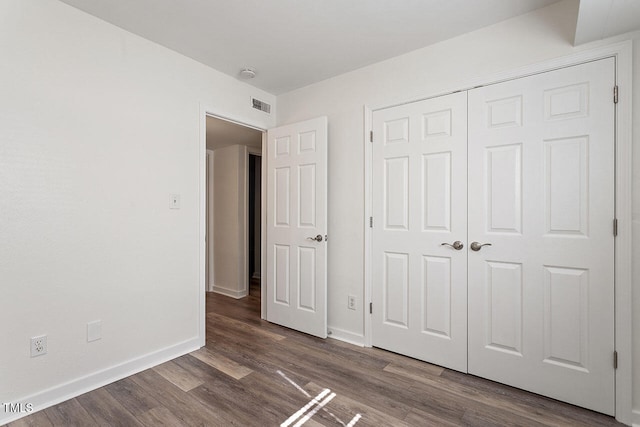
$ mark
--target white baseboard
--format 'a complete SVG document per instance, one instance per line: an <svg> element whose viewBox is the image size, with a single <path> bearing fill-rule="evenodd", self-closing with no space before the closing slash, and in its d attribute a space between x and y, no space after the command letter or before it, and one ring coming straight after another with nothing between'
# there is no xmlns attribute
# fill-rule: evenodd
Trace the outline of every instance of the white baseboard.
<svg viewBox="0 0 640 427"><path fill-rule="evenodd" d="M328 337L349 343L357 346L364 347L364 337L362 334L358 334L338 328L333 327L329 326L328 328L329 332Z"/></svg>
<svg viewBox="0 0 640 427"><path fill-rule="evenodd" d="M243 297L247 296L247 290L239 291L214 285L212 287L212 291L215 293L221 294L227 296L237 299L243 298Z"/></svg>
<svg viewBox="0 0 640 427"><path fill-rule="evenodd" d="M16 400L10 403L17 403L28 404L33 410L28 412L14 413L5 411L5 406L0 406L0 425L3 425L83 394L122 379L183 355L200 348L199 337L194 338L160 350L142 356L88 375L67 382Z"/></svg>
<svg viewBox="0 0 640 427"><path fill-rule="evenodd" d="M640 410L633 410L632 413L632 426L635 427L640 427Z"/></svg>

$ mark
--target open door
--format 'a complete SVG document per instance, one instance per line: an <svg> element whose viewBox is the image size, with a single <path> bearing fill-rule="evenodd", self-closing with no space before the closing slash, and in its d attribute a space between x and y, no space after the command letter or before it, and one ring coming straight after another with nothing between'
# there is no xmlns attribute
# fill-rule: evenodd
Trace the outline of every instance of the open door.
<svg viewBox="0 0 640 427"><path fill-rule="evenodd" d="M267 136L266 168L267 172L267 243L266 258L267 282L267 320L296 330L323 338L327 336L327 141L328 122L326 116L269 130Z"/></svg>

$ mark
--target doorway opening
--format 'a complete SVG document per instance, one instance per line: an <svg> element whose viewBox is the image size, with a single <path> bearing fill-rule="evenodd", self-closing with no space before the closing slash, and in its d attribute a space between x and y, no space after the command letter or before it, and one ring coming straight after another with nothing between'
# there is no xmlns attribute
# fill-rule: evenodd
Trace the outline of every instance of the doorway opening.
<svg viewBox="0 0 640 427"><path fill-rule="evenodd" d="M261 156L250 152L248 158L249 158L248 171L248 267L249 283L248 294L260 297L261 261L261 186L262 179L261 172Z"/></svg>
<svg viewBox="0 0 640 427"><path fill-rule="evenodd" d="M223 295L236 299L242 299L249 296L260 299L261 291L260 274L262 251L261 215L262 187L261 162L263 131L213 116L206 116L206 193L207 197L206 216L206 247L205 288L208 293Z"/></svg>

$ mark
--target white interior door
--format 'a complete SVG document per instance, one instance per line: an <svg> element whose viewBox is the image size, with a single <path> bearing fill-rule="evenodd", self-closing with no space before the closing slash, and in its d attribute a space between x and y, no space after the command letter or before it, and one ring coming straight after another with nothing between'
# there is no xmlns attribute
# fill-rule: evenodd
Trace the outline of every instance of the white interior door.
<svg viewBox="0 0 640 427"><path fill-rule="evenodd" d="M614 414L614 241L613 230L614 208L614 59L608 59L476 89L469 91L469 242L491 243L477 251L469 250L469 372L484 377L609 414Z"/></svg>
<svg viewBox="0 0 640 427"><path fill-rule="evenodd" d="M267 278L267 320L303 332L325 338L327 333L327 239L327 117L322 117L273 129L267 132Z"/></svg>
<svg viewBox="0 0 640 427"><path fill-rule="evenodd" d="M467 126L466 104L468 95L464 92L373 112L374 134L372 168L373 183L372 280L372 345L465 372L467 368L467 251L465 243L467 232L466 206L467 156L466 150Z"/></svg>

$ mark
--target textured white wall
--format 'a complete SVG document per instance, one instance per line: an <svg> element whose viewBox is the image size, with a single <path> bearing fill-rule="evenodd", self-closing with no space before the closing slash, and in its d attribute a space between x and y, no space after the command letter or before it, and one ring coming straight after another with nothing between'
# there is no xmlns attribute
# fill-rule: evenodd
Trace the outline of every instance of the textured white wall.
<svg viewBox="0 0 640 427"><path fill-rule="evenodd" d="M247 155L245 146L233 145L213 150L213 172L212 176L213 198L213 211L214 211L212 236L213 244L214 272L211 283L213 291L237 298L247 295L247 272L245 254L247 240L246 233L246 161Z"/></svg>
<svg viewBox="0 0 640 427"><path fill-rule="evenodd" d="M0 320L0 402L11 402L191 340L198 336L199 266L200 105L205 105L234 118L267 128L274 125L272 117L249 107L251 95L275 105L275 97L54 0L3 0L0 4ZM48 334L48 355L29 359L29 337ZM86 323L101 318L103 340L86 343ZM181 210L169 210L169 194L181 194Z"/></svg>
<svg viewBox="0 0 640 427"><path fill-rule="evenodd" d="M462 89L461 85L506 71L610 43L614 40L595 43L577 48L571 46L578 4L577 0L566 0L543 9L428 47L278 96L278 125L285 124L327 114L329 121L329 262L328 317L329 327L343 336L360 337L363 333L364 311L364 223L365 219L364 198L364 138L363 104L375 108L408 101L454 89ZM634 366L640 367L640 266L640 172L640 150L634 150L634 251L635 257L634 288ZM640 33L632 33L615 40L634 39L634 133L636 142L640 133L640 42ZM640 368L634 371L635 408L640 409ZM348 294L357 295L361 303L356 311L348 310L346 302Z"/></svg>

